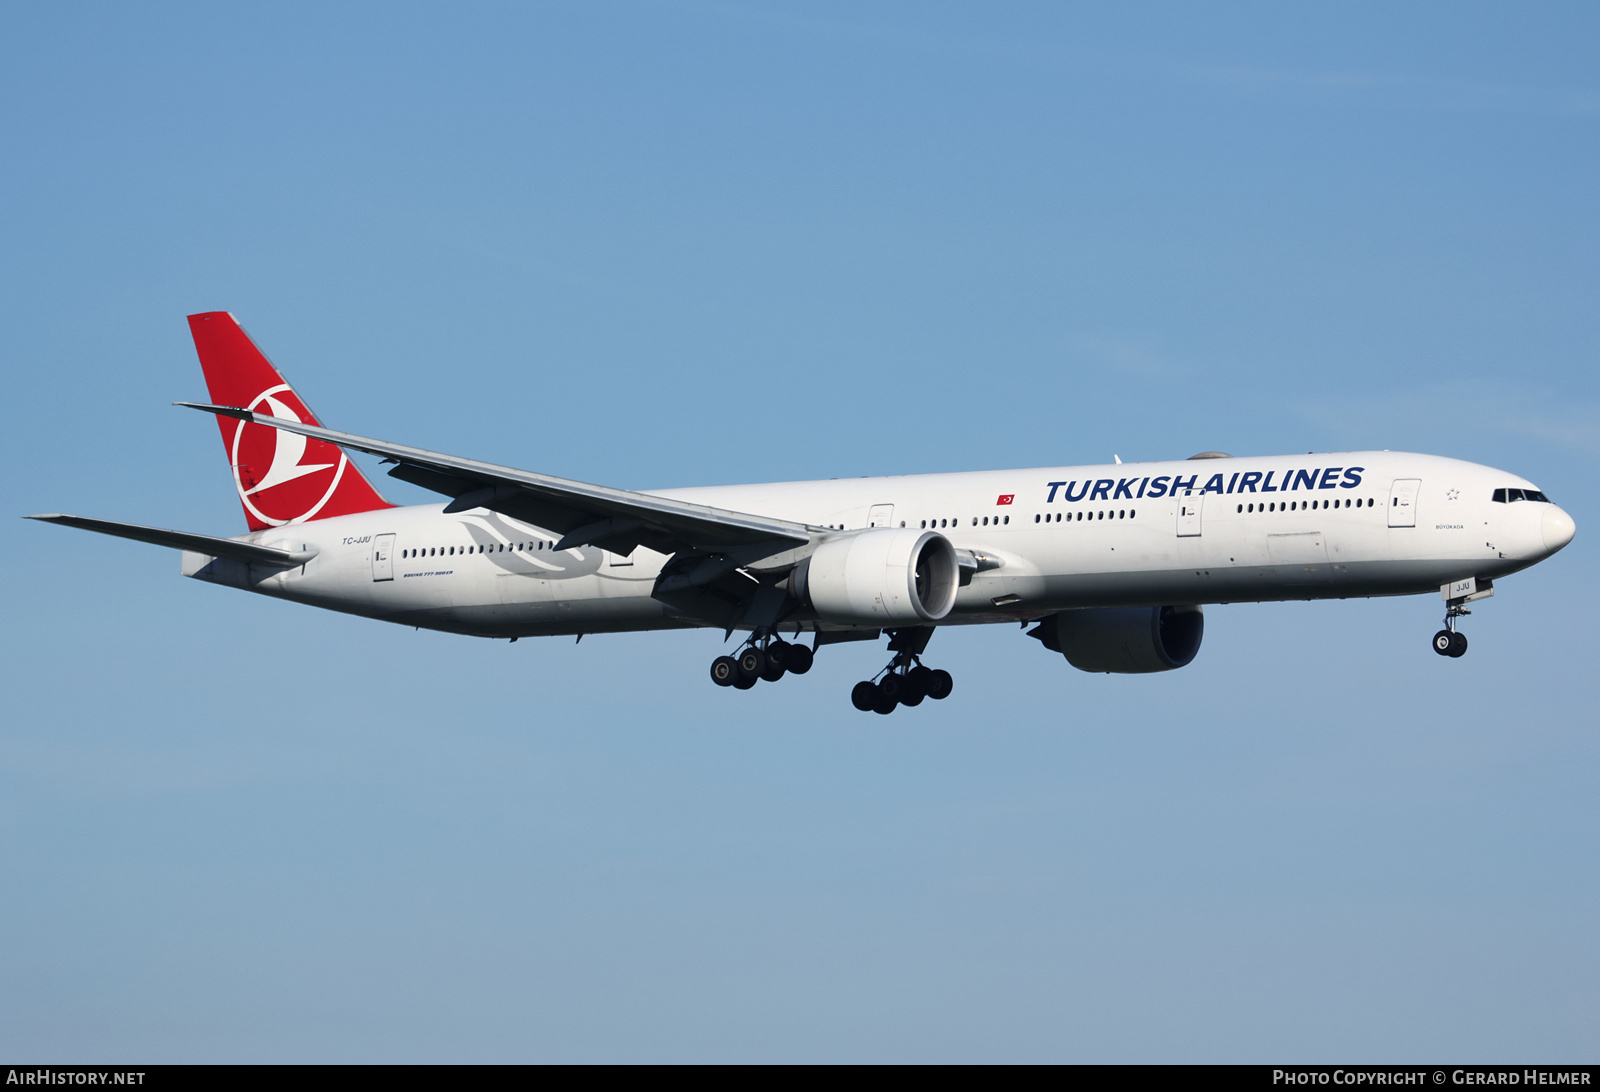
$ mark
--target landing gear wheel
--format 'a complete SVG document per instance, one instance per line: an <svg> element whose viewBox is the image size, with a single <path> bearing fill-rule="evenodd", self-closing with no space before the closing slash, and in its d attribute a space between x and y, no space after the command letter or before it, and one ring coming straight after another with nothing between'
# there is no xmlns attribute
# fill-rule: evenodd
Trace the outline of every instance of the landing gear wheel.
<svg viewBox="0 0 1600 1092"><path fill-rule="evenodd" d="M1462 633L1458 631L1452 634L1453 642L1448 654L1451 658L1458 658L1464 655L1467 650L1468 644L1466 636Z"/></svg>
<svg viewBox="0 0 1600 1092"><path fill-rule="evenodd" d="M1454 654L1455 642L1455 634L1447 629L1437 631L1432 640L1432 645L1435 652L1442 656L1450 656Z"/></svg>
<svg viewBox="0 0 1600 1092"><path fill-rule="evenodd" d="M901 677L901 683L899 701L903 706L914 707L918 705L927 697L926 684L926 678L918 673L918 669L914 669ZM930 670L927 674L932 675Z"/></svg>
<svg viewBox="0 0 1600 1092"><path fill-rule="evenodd" d="M785 665L787 672L798 675L803 675L811 669L813 662L813 650L804 645L792 644L787 646Z"/></svg>
<svg viewBox="0 0 1600 1092"><path fill-rule="evenodd" d="M719 656L713 662L710 669L711 678L716 685L724 687L734 685L740 675L738 662L730 656Z"/></svg>
<svg viewBox="0 0 1600 1092"><path fill-rule="evenodd" d="M874 684L868 681L863 681L856 684L851 693L851 701L856 709L864 712L872 710L878 699L877 688Z"/></svg>
<svg viewBox="0 0 1600 1092"><path fill-rule="evenodd" d="M888 650L895 655L875 678L877 683L859 683L852 694L852 700L858 709L870 709L885 716L899 706L916 707L929 698L938 700L948 696L954 687L950 673L940 670L931 670L921 663L920 658L933 632L932 626L889 631L890 639Z"/></svg>
<svg viewBox="0 0 1600 1092"><path fill-rule="evenodd" d="M740 673L738 677L731 685L740 690L747 690L755 686L759 680L759 676L749 675L745 675Z"/></svg>
<svg viewBox="0 0 1600 1092"><path fill-rule="evenodd" d="M738 657L738 665L740 672L754 680L760 676L766 669L768 665L767 658L761 649L752 646L742 651Z"/></svg>
<svg viewBox="0 0 1600 1092"><path fill-rule="evenodd" d="M767 668L760 673L759 678L765 681L772 682L780 681L786 672L784 664L772 662L769 649L769 662Z"/></svg>
<svg viewBox="0 0 1600 1092"><path fill-rule="evenodd" d="M767 658L769 668L776 666L788 669L791 654L793 647L786 642L774 638L766 646L764 652Z"/></svg>

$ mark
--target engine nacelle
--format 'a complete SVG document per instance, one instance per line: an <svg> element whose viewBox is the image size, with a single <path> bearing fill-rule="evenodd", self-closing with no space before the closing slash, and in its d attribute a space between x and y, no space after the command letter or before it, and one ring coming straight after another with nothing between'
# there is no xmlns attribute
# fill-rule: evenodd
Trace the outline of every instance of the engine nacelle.
<svg viewBox="0 0 1600 1092"><path fill-rule="evenodd" d="M809 604L824 622L875 626L920 625L941 621L953 607L959 586L959 569L955 551L948 539L938 533L913 529L880 528L826 542L797 567L789 582L789 589L798 599Z"/></svg>
<svg viewBox="0 0 1600 1092"><path fill-rule="evenodd" d="M1200 606L1174 607L1153 607L1068 610L1045 619L1030 634L1050 649L1062 653L1071 665L1083 671L1102 673L1143 673L1165 671L1185 666L1195 658L1203 638L1203 614Z"/></svg>

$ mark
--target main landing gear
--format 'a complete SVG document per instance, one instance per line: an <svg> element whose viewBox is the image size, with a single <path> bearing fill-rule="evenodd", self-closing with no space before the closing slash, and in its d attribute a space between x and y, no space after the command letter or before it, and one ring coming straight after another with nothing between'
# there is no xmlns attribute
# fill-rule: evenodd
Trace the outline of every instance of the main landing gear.
<svg viewBox="0 0 1600 1092"><path fill-rule="evenodd" d="M751 688L759 681L777 682L786 674L802 675L809 671L813 663L813 650L801 644L788 643L775 635L763 634L751 638L749 643L735 656L718 656L710 667L711 680L719 686L731 686L742 690Z"/></svg>
<svg viewBox="0 0 1600 1092"><path fill-rule="evenodd" d="M953 688L953 677L945 670L928 668L920 663L920 657L933 633L933 627L920 627L915 629L891 631L889 649L896 654L889 664L872 679L857 683L851 692L851 700L856 709L886 715L893 712L899 704L914 708L926 698L941 700L949 696Z"/></svg>

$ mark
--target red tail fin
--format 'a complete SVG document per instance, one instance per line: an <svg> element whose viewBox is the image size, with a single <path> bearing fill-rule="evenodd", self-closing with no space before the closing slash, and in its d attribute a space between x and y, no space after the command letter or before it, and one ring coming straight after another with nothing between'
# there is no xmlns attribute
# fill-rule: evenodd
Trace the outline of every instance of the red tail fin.
<svg viewBox="0 0 1600 1092"><path fill-rule="evenodd" d="M250 530L255 530L389 507L339 447L265 426L221 416L217 419ZM314 425L322 425L228 311L190 315L188 319L213 404L238 407Z"/></svg>

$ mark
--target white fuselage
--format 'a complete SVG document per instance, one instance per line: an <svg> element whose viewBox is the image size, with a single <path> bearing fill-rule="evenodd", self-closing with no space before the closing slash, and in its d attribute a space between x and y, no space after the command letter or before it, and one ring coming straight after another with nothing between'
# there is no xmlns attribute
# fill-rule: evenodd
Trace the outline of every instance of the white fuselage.
<svg viewBox="0 0 1600 1092"><path fill-rule="evenodd" d="M1537 562L1571 539L1571 519L1547 502L1496 503L1494 489L1535 487L1516 475L1456 459L1394 452L1357 452L813 481L655 491L660 496L849 532L873 526L930 527L956 546L1000 561L963 586L945 624L1017 622L1068 609L1436 593L1442 584L1467 577L1492 580ZM622 558L592 546L555 552L557 534L481 509L446 515L439 504L397 508L295 524L243 537L264 545L317 551L306 565L284 571L185 553L184 574L309 604L413 626L494 638L700 626L650 596L665 557L642 547Z"/></svg>

